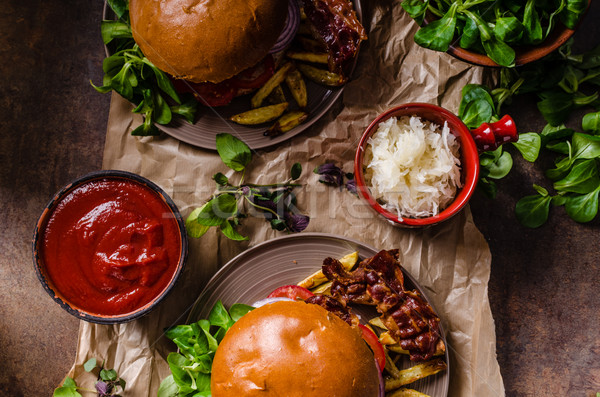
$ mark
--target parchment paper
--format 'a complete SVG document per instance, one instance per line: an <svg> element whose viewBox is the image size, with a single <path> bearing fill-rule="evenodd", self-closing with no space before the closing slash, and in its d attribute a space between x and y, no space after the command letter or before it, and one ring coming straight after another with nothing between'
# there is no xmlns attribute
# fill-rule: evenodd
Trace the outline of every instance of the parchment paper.
<svg viewBox="0 0 600 397"><path fill-rule="evenodd" d="M357 239L380 249L400 248L405 267L426 289L446 328L451 360L450 396L504 396L504 388L496 358L494 325L487 294L491 255L485 240L474 224L468 208L446 223L432 228L416 230L396 228L379 218L357 198L349 193L320 184L312 169L326 161L332 161L351 172L356 145L364 129L377 114L394 105L417 101L437 104L457 112L461 88L468 82L478 83L493 77L489 71L466 64L447 55L419 48L412 40L417 25L401 10L400 2L372 1L363 3L364 21L370 37L362 48L354 78L346 87L342 99L318 122L305 132L277 147L255 152L245 180L257 183L285 181L292 163L300 162L304 169L302 181L305 185L298 195L299 208L312 218L307 231L325 232ZM186 270L170 296L153 312L141 319L126 324L109 326L81 322L77 354L71 374L81 384L93 384L93 376L84 372L82 364L91 357L105 361L108 368L114 368L127 382L126 396L155 396L161 380L169 374L166 356L174 347L161 333L166 326L184 322L186 313L212 274L234 256L257 243L280 236L263 219L246 220L240 232L251 237L248 242L232 242L212 230L200 239L191 240ZM167 136L138 138L130 135L130 131L141 123L141 118L132 114L130 104L113 93L110 111L103 165L104 169L121 169L138 173L154 181L169 193L185 217L210 197L215 185L211 178L215 172L234 173L223 165L215 152L195 148Z"/></svg>

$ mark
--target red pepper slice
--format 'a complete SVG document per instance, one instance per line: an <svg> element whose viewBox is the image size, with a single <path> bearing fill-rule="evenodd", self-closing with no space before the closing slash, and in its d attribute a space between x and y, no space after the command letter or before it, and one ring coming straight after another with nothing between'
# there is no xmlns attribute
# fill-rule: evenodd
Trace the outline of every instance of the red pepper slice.
<svg viewBox="0 0 600 397"><path fill-rule="evenodd" d="M268 298L281 297L286 297L295 300L305 300L315 295L312 292L305 288L297 285L286 285L280 287L276 289L268 295Z"/></svg>
<svg viewBox="0 0 600 397"><path fill-rule="evenodd" d="M510 115L506 114L499 120L493 123L489 124L495 136L497 145L500 145L507 142L514 142L518 141L518 134L515 122Z"/></svg>
<svg viewBox="0 0 600 397"><path fill-rule="evenodd" d="M370 329L363 324L359 324L359 328L360 328L362 332L362 336L365 341L369 346L373 352L376 361L381 371L385 368L386 361L384 349L379 340L376 334Z"/></svg>
<svg viewBox="0 0 600 397"><path fill-rule="evenodd" d="M498 146L495 135L491 126L487 123L483 123L477 128L471 130L471 133L477 146L480 151L484 151L495 150Z"/></svg>

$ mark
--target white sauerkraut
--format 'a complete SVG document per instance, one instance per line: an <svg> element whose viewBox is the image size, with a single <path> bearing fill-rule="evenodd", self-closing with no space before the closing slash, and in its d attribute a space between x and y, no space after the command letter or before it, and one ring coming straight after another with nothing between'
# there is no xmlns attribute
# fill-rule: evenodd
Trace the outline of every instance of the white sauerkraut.
<svg viewBox="0 0 600 397"><path fill-rule="evenodd" d="M384 122L380 123L377 130L368 141L365 151L364 172L365 180L374 198L388 211L395 212L401 217L410 218L420 218L436 215L452 202L459 188L462 187L460 165L460 145L457 139L450 131L446 123L442 128L434 123L422 120L415 116L404 116L399 119L391 118Z"/></svg>

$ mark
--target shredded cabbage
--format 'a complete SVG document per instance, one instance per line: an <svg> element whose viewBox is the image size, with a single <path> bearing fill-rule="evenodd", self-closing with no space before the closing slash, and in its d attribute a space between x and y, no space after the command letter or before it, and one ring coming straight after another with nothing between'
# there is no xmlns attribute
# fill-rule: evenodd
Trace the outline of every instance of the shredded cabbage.
<svg viewBox="0 0 600 397"><path fill-rule="evenodd" d="M442 128L434 123L422 120L415 116L404 116L399 119L391 118L379 124L378 129L368 141L365 153L365 179L374 198L388 211L395 212L401 217L420 218L436 215L452 202L459 188L462 187L459 155L460 145L456 137L451 132L446 122Z"/></svg>

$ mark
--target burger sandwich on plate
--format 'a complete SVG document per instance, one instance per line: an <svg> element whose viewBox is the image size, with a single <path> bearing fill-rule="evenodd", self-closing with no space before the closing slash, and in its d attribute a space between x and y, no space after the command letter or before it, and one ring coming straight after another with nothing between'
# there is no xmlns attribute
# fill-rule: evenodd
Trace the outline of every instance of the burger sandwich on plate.
<svg viewBox="0 0 600 397"><path fill-rule="evenodd" d="M260 0L244 1L222 0L217 1L201 0L129 0L129 14L133 38L149 61L172 77L176 90L180 92L192 92L199 101L209 106L225 106L236 96L249 93L263 86L275 72L277 64L295 37L301 24L301 15L305 16L314 36L328 53L330 70L342 67L355 57L361 40L366 38L363 28L357 19L351 2L344 0L307 0L302 3L302 12L298 0Z"/></svg>
<svg viewBox="0 0 600 397"><path fill-rule="evenodd" d="M211 391L213 397L287 396L292 397L334 396L343 397L375 397L383 395L380 373L373 354L361 336L360 329L351 326L333 313L316 304L283 300L261 306L240 318L226 333L215 354L212 366Z"/></svg>

